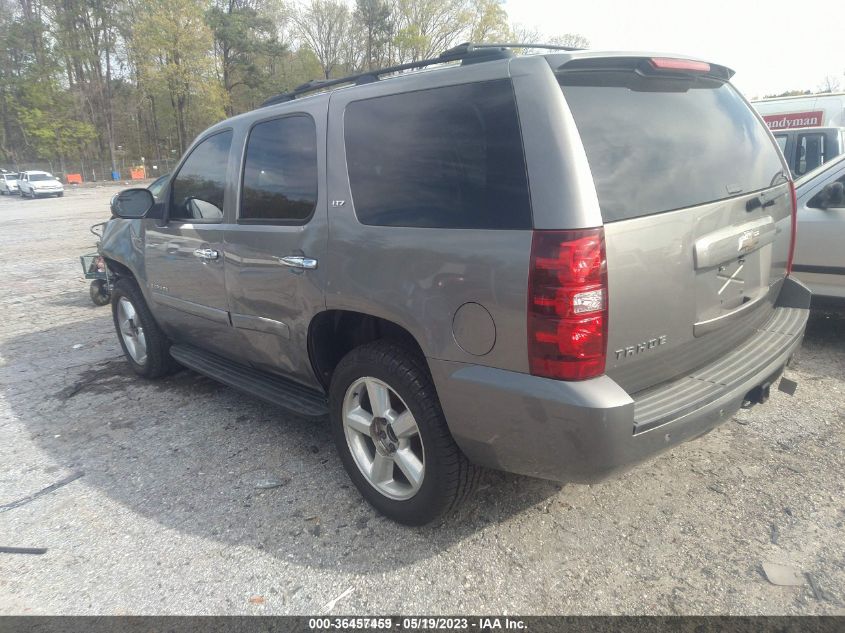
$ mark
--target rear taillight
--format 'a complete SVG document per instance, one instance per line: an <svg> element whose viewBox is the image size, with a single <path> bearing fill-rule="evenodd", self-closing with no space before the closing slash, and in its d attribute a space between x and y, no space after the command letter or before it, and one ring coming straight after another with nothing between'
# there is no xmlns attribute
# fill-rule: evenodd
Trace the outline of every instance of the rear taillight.
<svg viewBox="0 0 845 633"><path fill-rule="evenodd" d="M791 219L791 232L786 271L787 276L791 274L792 270L797 232L797 197L794 183L791 179L789 183L792 208Z"/></svg>
<svg viewBox="0 0 845 633"><path fill-rule="evenodd" d="M565 231L533 231L528 304L528 348L530 372L534 375L563 380L582 380L604 374L605 365L608 313L607 279L604 234L603 228Z"/></svg>

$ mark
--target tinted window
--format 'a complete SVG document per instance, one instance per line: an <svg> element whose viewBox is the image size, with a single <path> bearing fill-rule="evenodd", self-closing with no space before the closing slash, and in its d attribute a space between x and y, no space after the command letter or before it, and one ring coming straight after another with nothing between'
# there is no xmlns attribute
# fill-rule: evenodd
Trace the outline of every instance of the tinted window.
<svg viewBox="0 0 845 633"><path fill-rule="evenodd" d="M381 97L351 103L346 109L344 127L350 183L357 218L364 224L421 227L518 229L531 227L530 204L521 138L512 87L507 79Z"/></svg>
<svg viewBox="0 0 845 633"><path fill-rule="evenodd" d="M795 175L802 175L816 168L825 162L826 158L825 143L825 137L822 133L800 134L797 141L798 152L796 158Z"/></svg>
<svg viewBox="0 0 845 633"><path fill-rule="evenodd" d="M766 130L732 86L706 77L677 80L650 78L626 71L582 72L560 75L561 85L584 144L605 221L614 221L697 205L763 189L781 181L782 162Z"/></svg>
<svg viewBox="0 0 845 633"><path fill-rule="evenodd" d="M260 123L251 130L247 145L244 167L240 218L248 220L271 220L300 222L310 217L316 205L317 195L317 169L316 130L314 122L309 116L298 115Z"/></svg>
<svg viewBox="0 0 845 633"><path fill-rule="evenodd" d="M182 166L171 187L171 201L170 218L194 221L223 221L224 193L228 156L232 138L232 131L227 131L207 138L196 146Z"/></svg>

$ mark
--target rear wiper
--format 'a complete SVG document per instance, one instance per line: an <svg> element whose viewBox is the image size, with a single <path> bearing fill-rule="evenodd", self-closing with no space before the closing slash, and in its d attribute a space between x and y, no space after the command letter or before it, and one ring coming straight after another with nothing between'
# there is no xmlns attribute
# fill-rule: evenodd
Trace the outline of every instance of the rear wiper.
<svg viewBox="0 0 845 633"><path fill-rule="evenodd" d="M756 209L769 207L774 205L777 196L770 198L767 196L767 192L764 192L748 200L746 203L746 211L750 212ZM776 181L788 182L788 178L782 170L775 174L775 175L770 182L770 187L780 183Z"/></svg>

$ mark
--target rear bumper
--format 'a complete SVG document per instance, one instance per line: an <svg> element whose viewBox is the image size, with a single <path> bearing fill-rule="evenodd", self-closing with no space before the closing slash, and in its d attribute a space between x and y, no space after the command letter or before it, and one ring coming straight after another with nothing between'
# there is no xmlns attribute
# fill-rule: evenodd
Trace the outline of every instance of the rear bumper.
<svg viewBox="0 0 845 633"><path fill-rule="evenodd" d="M742 405L749 391L775 380L802 341L809 311L810 292L799 283L789 278L782 289L779 302L770 320L740 348L689 375L633 397L607 376L580 382L562 382L499 369L430 359L429 363L443 409L456 442L471 461L487 467L559 481L592 482L632 466L675 445L701 435L731 418Z"/></svg>

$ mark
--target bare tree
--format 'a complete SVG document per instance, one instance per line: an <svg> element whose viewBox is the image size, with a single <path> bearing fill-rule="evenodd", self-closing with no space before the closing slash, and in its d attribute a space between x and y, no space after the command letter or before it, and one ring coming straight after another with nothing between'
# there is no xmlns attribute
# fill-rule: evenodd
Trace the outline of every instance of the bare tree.
<svg viewBox="0 0 845 633"><path fill-rule="evenodd" d="M396 31L394 39L397 61L402 62L413 61L433 57L453 46L468 39L472 25L472 12L467 0L397 0L394 8Z"/></svg>
<svg viewBox="0 0 845 633"><path fill-rule="evenodd" d="M294 19L298 33L305 44L311 49L318 59L326 79L328 79L334 69L344 62L345 42L350 20L349 9L344 2L337 0L310 0L312 1L295 12Z"/></svg>
<svg viewBox="0 0 845 633"><path fill-rule="evenodd" d="M549 37L544 43L562 46L567 46L575 48L588 48L590 43L588 39L584 36L576 33L565 33L563 34Z"/></svg>
<svg viewBox="0 0 845 633"><path fill-rule="evenodd" d="M841 89L841 85L840 80L836 77L831 75L827 75L819 86L819 93L830 93L837 92Z"/></svg>
<svg viewBox="0 0 845 633"><path fill-rule="evenodd" d="M511 40L515 43L528 43L547 44L577 48L585 48L589 47L589 41L585 36L575 33L566 33L558 35L548 36L545 35L535 28L519 24L514 24L511 28ZM524 54L530 54L541 52L541 49L534 49L528 48L517 52Z"/></svg>

